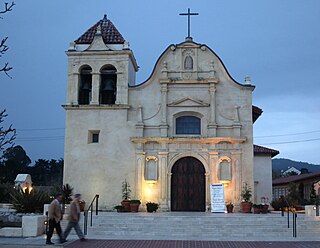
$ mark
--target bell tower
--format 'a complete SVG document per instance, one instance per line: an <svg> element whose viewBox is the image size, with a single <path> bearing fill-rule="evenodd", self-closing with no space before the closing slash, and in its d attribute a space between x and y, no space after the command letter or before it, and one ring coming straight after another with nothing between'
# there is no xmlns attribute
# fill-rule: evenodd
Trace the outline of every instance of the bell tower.
<svg viewBox="0 0 320 248"><path fill-rule="evenodd" d="M129 47L129 43L124 38L110 20L105 16L77 39L70 43L70 47L66 53L68 57L68 82L66 107L78 106L76 107L115 105L128 105L128 85L135 85L135 73L139 70L132 51Z"/></svg>

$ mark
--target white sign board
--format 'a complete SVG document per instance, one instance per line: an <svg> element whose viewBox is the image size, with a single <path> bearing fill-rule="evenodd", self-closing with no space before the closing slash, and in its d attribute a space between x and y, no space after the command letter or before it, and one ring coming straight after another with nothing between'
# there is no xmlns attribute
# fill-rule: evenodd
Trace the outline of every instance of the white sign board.
<svg viewBox="0 0 320 248"><path fill-rule="evenodd" d="M211 201L211 212L216 213L225 213L225 204L224 189L224 185L222 184L212 184L210 185Z"/></svg>

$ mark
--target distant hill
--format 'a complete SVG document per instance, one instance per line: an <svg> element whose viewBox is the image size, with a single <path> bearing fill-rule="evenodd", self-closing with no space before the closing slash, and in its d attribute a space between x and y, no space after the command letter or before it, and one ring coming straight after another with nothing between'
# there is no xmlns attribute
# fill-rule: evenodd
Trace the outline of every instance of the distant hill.
<svg viewBox="0 0 320 248"><path fill-rule="evenodd" d="M320 165L312 164L306 162L302 162L294 161L289 159L279 158L275 158L277 159L272 159L272 169L279 172L282 170L284 171L288 169L290 167L294 167L300 170L302 169L300 168L307 168L309 172L320 172Z"/></svg>

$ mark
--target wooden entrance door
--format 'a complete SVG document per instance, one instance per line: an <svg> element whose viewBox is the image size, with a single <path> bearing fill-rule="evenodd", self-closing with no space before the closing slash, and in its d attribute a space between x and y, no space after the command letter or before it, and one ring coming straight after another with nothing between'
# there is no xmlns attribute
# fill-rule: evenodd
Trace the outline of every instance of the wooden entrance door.
<svg viewBox="0 0 320 248"><path fill-rule="evenodd" d="M200 161L192 157L186 157L177 161L172 168L171 187L171 211L205 211L205 171L204 167Z"/></svg>

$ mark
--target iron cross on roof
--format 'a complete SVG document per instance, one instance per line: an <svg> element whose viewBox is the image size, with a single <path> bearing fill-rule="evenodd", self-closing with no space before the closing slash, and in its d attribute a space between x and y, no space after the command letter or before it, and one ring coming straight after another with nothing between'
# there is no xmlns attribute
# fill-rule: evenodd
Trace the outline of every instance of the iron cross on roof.
<svg viewBox="0 0 320 248"><path fill-rule="evenodd" d="M188 39L192 39L190 35L190 16L193 15L199 15L199 13L192 13L190 12L190 8L188 8L188 13L181 13L178 15L187 15L188 17L188 37L185 38Z"/></svg>

